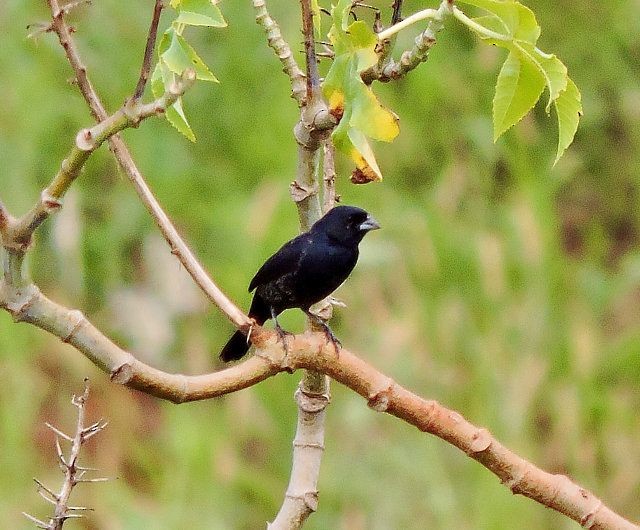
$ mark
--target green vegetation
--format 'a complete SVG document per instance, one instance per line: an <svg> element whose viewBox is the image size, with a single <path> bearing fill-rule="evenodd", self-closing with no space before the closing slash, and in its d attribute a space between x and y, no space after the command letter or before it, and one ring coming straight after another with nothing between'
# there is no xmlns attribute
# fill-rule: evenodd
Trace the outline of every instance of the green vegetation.
<svg viewBox="0 0 640 530"><path fill-rule="evenodd" d="M493 144L492 105L497 75L509 52L483 44L461 24L448 19L427 62L401 81L374 87L380 102L400 116L400 132L394 142L374 145L384 182L355 187L347 181L353 163L341 155L338 188L345 204L358 204L374 214L384 228L363 244L360 265L338 294L349 306L336 312L334 327L344 344L414 391L435 398L491 431L506 445L546 470L568 474L627 517L640 520L640 420L640 215L640 38L638 5L630 0L602 3L540 1L531 6L543 31L536 45L559 54L581 92L584 115L574 143L554 167L559 132L541 104ZM296 413L292 398L299 376L281 375L244 392L214 401L174 406L119 387L73 349L32 327L14 324L5 312L0 314L0 518L6 528L32 528L19 512L47 513L30 480L36 476L49 485L59 482L52 437L42 422L71 426L76 411L67 403L86 375L93 380L88 416L111 421L85 455L85 462L118 480L79 488L73 502L95 508L85 529L259 528L276 513L286 487ZM221 4L228 28L184 33L221 83L200 83L184 97L184 109L197 142L192 144L159 118L122 133L157 196L220 286L242 306L250 301L245 285L262 261L297 230L297 214L287 195L295 170L295 144L291 132L298 113L288 82L245 1ZM104 331L150 363L168 370L198 373L216 368L217 354L232 326L188 284L174 278L181 271L105 147L95 154L65 200L65 208L39 230L31 262L33 277L50 297L83 311ZM360 398L334 384L320 484L320 508L305 527L312 529L432 529L574 528L578 525L522 497L513 497L488 471L442 442L368 409ZM26 40L24 26L48 18L45 3L7 2L0 8L4 105L0 106L0 196L14 214L25 212L57 170L77 131L92 123L82 99L67 81L72 74L52 34ZM108 1L75 10L72 19L89 74L112 111L135 87L150 15L150 4ZM269 6L290 42L297 44L299 16L290 3ZM281 319L287 329L302 329L303 317L294 313ZM411 46L415 31L411 28L398 35L398 50ZM426 7L411 0L404 5L406 14Z"/></svg>

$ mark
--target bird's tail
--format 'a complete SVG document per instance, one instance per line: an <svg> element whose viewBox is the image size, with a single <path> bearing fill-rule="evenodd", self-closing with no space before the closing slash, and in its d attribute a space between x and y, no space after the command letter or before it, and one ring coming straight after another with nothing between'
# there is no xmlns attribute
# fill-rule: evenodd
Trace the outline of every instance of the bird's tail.
<svg viewBox="0 0 640 530"><path fill-rule="evenodd" d="M240 359L247 353L251 345L251 343L247 336L240 331L236 331L231 337L222 350L219 357L223 362L227 362ZM257 324L261 325L270 318L270 308L264 303L260 297L254 296L249 313L249 317L255 320Z"/></svg>
<svg viewBox="0 0 640 530"><path fill-rule="evenodd" d="M251 344L247 336L240 331L236 331L223 348L219 356L223 362L228 362L242 358L247 352Z"/></svg>

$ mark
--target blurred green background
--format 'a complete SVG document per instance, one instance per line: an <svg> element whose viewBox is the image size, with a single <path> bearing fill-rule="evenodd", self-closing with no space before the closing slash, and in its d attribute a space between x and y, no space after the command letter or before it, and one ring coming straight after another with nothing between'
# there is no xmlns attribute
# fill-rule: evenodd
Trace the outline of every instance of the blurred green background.
<svg viewBox="0 0 640 530"><path fill-rule="evenodd" d="M359 188L348 183L349 163L341 159L339 191L345 202L369 209L385 228L364 240L359 267L337 294L349 307L337 311L333 324L343 343L417 394L438 400L494 433L506 446L550 472L566 473L630 519L640 520L640 6L636 0L602 1L528 1L543 29L540 48L559 55L582 92L585 114L574 144L554 169L556 126L540 106L496 144L492 144L491 105L493 87L504 52L481 44L450 20L426 64L401 81L376 88L382 100L401 116L401 135L393 144L376 146L385 181ZM175 406L114 385L79 353L37 328L14 324L7 313L0 313L0 518L3 528L32 528L20 511L44 517L49 509L30 482L34 475L52 487L60 483L52 437L43 421L71 430L76 412L68 401L87 375L93 381L89 417L109 419L109 428L90 443L83 460L114 481L77 488L73 503L94 507L86 522L68 522L69 529L260 529L277 511L287 484L296 414L292 396L300 374L278 376L248 390L218 400ZM190 31L190 40L222 82L218 85L200 83L186 96L186 109L199 142L191 144L159 118L123 134L152 188L204 264L227 293L245 307L250 300L245 286L262 261L297 231L297 214L287 194L297 161L291 131L298 114L287 81L254 19L249 2L222 2L228 29ZM33 278L52 299L84 311L107 334L157 368L196 374L219 368L216 355L233 328L191 285L104 147L91 159L58 215L42 227L30 258ZM512 496L493 475L455 449L388 416L369 411L361 398L334 384L320 484L320 507L307 524L308 529L559 529L579 526L525 498ZM69 81L72 74L53 35L27 40L25 26L47 19L45 1L0 3L2 98L0 109L0 196L14 214L24 213L54 174L78 130L91 122L85 104ZM94 83L111 110L119 106L135 85L153 2L102 1L77 10L72 17L78 42ZM286 36L301 49L296 3L270 2ZM303 319L295 312L282 320L289 329L302 329ZM402 33L398 46L410 46L412 30ZM406 15L426 5L407 1Z"/></svg>

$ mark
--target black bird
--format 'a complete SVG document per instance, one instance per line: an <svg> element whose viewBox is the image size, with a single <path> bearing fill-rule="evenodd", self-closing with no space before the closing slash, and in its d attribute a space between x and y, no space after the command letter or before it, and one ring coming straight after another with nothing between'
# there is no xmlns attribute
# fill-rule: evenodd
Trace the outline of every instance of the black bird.
<svg viewBox="0 0 640 530"><path fill-rule="evenodd" d="M345 281L355 266L359 255L358 245L368 231L380 228L378 222L363 209L350 206L336 206L314 224L309 231L301 234L284 245L262 265L250 283L248 290L255 292L248 315L261 325L268 319L273 318L278 332L282 338L285 333L278 324L277 316L286 309L299 308L323 325L327 334L335 343L335 339L326 324L310 313L309 308L329 295ZM220 359L226 362L239 359L246 354L250 346L250 341L241 331L237 331L230 339L220 353Z"/></svg>

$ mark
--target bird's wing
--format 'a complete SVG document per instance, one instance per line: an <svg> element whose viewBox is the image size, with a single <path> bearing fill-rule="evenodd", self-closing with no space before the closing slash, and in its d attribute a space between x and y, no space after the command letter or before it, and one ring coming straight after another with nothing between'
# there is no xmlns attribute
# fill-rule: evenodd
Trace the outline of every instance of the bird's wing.
<svg viewBox="0 0 640 530"><path fill-rule="evenodd" d="M251 281L248 290L250 292L260 285L266 284L296 270L301 260L307 252L308 248L312 241L308 233L304 233L291 240L284 245L262 265Z"/></svg>

